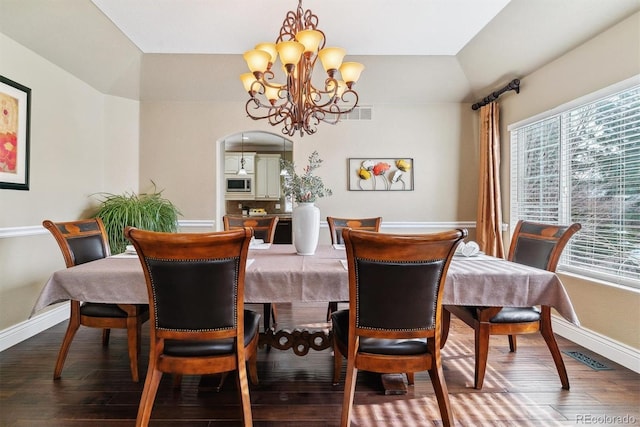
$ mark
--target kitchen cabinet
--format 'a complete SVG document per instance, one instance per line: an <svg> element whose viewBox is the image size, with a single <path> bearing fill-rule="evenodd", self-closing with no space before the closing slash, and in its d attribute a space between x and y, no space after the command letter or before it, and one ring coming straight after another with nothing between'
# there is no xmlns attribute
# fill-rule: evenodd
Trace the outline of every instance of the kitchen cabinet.
<svg viewBox="0 0 640 427"><path fill-rule="evenodd" d="M240 153L242 152L225 152L225 162L224 166L225 170L225 174L237 174L238 171L241 165L241 158L244 157L245 163L245 169L248 174L254 174L255 170L255 153L249 152Z"/></svg>
<svg viewBox="0 0 640 427"><path fill-rule="evenodd" d="M255 190L256 188L255 197L256 200L279 200L281 196L280 154L258 154L255 158L256 175L255 176Z"/></svg>

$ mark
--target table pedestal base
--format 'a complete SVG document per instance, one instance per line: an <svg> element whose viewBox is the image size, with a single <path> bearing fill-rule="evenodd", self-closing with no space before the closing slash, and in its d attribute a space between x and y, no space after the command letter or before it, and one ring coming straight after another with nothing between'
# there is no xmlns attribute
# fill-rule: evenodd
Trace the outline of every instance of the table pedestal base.
<svg viewBox="0 0 640 427"><path fill-rule="evenodd" d="M332 332L329 330L317 330L313 331L297 329L291 331L285 329L276 331L271 328L265 332L260 334L259 339L259 347L269 346L279 350L287 350L292 349L295 354L299 356L304 356L311 350L321 351L332 347Z"/></svg>

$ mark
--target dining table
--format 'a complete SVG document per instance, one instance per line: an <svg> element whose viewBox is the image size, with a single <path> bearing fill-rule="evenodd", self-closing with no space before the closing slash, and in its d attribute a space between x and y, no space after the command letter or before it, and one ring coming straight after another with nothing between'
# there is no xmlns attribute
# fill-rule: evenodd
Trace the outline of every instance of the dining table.
<svg viewBox="0 0 640 427"><path fill-rule="evenodd" d="M346 253L343 245L319 245L313 255L298 255L293 245L258 244L250 245L245 274L245 303L284 303L349 301L349 292ZM579 326L579 321L568 295L560 279L555 273L482 254L467 257L456 253L450 264L444 286L443 305L503 306L515 307L550 306L571 323ZM143 272L138 255L123 253L54 272L44 286L33 308L32 315L52 304L68 300L89 301L99 303L147 304L149 300ZM331 346L330 331L280 330L271 329L262 334L259 342L280 349L292 349L297 355L305 355L310 349L321 350Z"/></svg>

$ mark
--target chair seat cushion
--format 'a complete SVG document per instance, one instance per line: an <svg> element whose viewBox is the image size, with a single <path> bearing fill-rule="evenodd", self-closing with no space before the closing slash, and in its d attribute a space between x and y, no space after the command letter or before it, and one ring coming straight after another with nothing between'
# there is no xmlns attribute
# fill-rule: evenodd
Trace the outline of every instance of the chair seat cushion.
<svg viewBox="0 0 640 427"><path fill-rule="evenodd" d="M492 323L509 323L532 322L539 321L540 317L540 310L536 307L503 307L501 311L495 316L491 320Z"/></svg>
<svg viewBox="0 0 640 427"><path fill-rule="evenodd" d="M123 318L127 318L127 313L123 310L116 304L109 304L85 302L81 305L80 310L81 315L91 317L102 317ZM138 304L141 313L150 309L147 304Z"/></svg>
<svg viewBox="0 0 640 427"><path fill-rule="evenodd" d="M360 351L366 353L396 355L409 355L422 354L427 352L427 348L426 339L386 339L370 338L360 338ZM345 346L347 345L349 330L349 309L337 311L331 314L333 333L333 338L341 341Z"/></svg>
<svg viewBox="0 0 640 427"><path fill-rule="evenodd" d="M522 323L539 321L540 317L540 310L536 307L504 307L489 321L492 323ZM464 308L475 318L477 318L476 313L476 307L472 306L465 306Z"/></svg>
<svg viewBox="0 0 640 427"><path fill-rule="evenodd" d="M200 340L165 340L164 354L177 357L199 357L233 353L235 349L233 345L234 339L230 338L228 339L198 341ZM244 310L244 343L246 347L256 335L258 333L261 315L251 310Z"/></svg>

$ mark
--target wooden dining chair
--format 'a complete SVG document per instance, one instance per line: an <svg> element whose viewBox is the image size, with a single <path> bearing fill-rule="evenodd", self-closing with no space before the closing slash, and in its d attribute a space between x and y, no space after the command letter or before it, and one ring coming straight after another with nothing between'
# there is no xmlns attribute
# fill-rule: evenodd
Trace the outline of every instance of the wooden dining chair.
<svg viewBox="0 0 640 427"><path fill-rule="evenodd" d="M382 221L382 217L362 218L341 218L328 216L327 219L332 245L340 244L344 244L344 241L342 237L342 231L344 228L348 228L373 231L378 232ZM330 321L331 314L338 309L339 301L332 301L328 303L327 316L327 321ZM346 303L346 301L341 301L342 303Z"/></svg>
<svg viewBox="0 0 640 427"><path fill-rule="evenodd" d="M103 329L102 338L103 346L108 346L111 328L126 329L131 373L134 382L139 382L138 358L141 348L141 325L149 319L149 306L145 304L109 304L72 300L70 304L70 317L66 332L59 352L54 371L54 379L60 378L73 339L80 326L84 326ZM67 268L110 256L110 248L105 228L100 218L64 222L53 222L45 219L42 224L52 234L61 250Z"/></svg>
<svg viewBox="0 0 640 427"><path fill-rule="evenodd" d="M358 369L381 373L417 372L427 370L431 379L441 416L443 425L450 426L454 423L440 357L440 340L443 292L446 275L457 245L467 234L467 230L455 230L431 234L396 235L348 229L344 229L343 233L347 254L349 285L349 309L336 311L331 315L334 353L334 385L339 380L343 354L348 359L341 420L341 426L346 427L350 425Z"/></svg>
<svg viewBox="0 0 640 427"><path fill-rule="evenodd" d="M158 387L163 373L182 375L199 375L236 372L242 411L242 426L252 426L252 417L246 363L252 383L257 384L257 351L260 314L244 308L245 267L252 231L247 229L206 233L164 233L147 231L126 227L125 234L137 250L144 272L151 307L150 352L148 369L138 411L136 426L146 426L149 421Z"/></svg>
<svg viewBox="0 0 640 427"><path fill-rule="evenodd" d="M252 228L256 239L261 239L266 243L273 243L276 229L279 220L279 216L261 217L245 217L241 216L225 215L223 218L224 230L228 230L242 228ZM271 321L277 324L277 310L275 304L271 303L263 303L263 320L265 333L271 326Z"/></svg>
<svg viewBox="0 0 640 427"><path fill-rule="evenodd" d="M474 388L482 389L488 357L490 335L508 335L510 351L516 352L516 335L540 332L549 348L560 378L563 390L570 388L567 372L552 329L550 306L532 307L489 307L444 305L443 330L441 345L444 346L448 336L451 313L475 330L475 361ZM567 226L546 224L520 220L516 225L508 253L508 260L518 263L554 272L565 247L573 235L581 229L581 225L577 223Z"/></svg>

